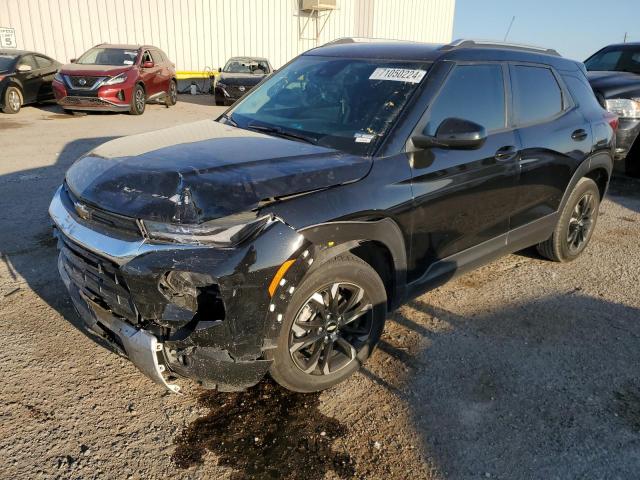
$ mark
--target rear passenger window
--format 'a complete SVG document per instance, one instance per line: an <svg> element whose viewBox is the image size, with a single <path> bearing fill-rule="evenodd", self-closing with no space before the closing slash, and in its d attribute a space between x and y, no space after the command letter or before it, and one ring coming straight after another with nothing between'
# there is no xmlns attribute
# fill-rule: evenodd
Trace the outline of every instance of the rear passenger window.
<svg viewBox="0 0 640 480"><path fill-rule="evenodd" d="M438 127L442 121L448 118L458 118L475 122L483 126L488 131L501 129L505 127L505 101L503 71L501 65L494 64L490 65L460 65L455 67L448 77L442 90L431 107L429 120L423 131L425 135L434 136Z"/></svg>
<svg viewBox="0 0 640 480"><path fill-rule="evenodd" d="M575 103L586 113L596 113L602 111L602 107L600 104L586 78L581 78L571 75L563 75L563 79L573 98Z"/></svg>
<svg viewBox="0 0 640 480"><path fill-rule="evenodd" d="M53 63L52 60L42 56L36 55L35 57L39 68L44 68L51 67Z"/></svg>
<svg viewBox="0 0 640 480"><path fill-rule="evenodd" d="M513 99L513 106L515 119L518 124L529 124L539 122L560 113L563 109L561 89L555 77L550 69L542 67L537 67L516 65L511 67L511 72Z"/></svg>

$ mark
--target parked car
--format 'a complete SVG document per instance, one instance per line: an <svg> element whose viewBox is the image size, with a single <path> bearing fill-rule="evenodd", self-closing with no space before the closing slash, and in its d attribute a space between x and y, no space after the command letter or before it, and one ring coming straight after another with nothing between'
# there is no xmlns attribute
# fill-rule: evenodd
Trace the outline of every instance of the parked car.
<svg viewBox="0 0 640 480"><path fill-rule="evenodd" d="M640 127L640 43L628 43L608 46L597 52L585 61L585 65L588 71L588 77L596 94L605 108L619 117L619 125L617 132L615 156L617 169L635 176L640 176L640 141L639 137Z"/></svg>
<svg viewBox="0 0 640 480"><path fill-rule="evenodd" d="M55 74L60 65L56 60L42 54L35 52L16 50L0 50L0 108L4 113L13 114L18 113L23 105L30 104L53 99L52 82Z"/></svg>
<svg viewBox="0 0 640 480"><path fill-rule="evenodd" d="M309 392L327 388L347 378L367 359L379 340L388 311L412 298L494 258L535 245L543 256L560 263L575 260L591 240L612 168L615 117L601 108L588 84L583 65L542 49L464 41L442 46L416 43L334 43L305 52L277 72L219 118L106 142L74 163L49 208L60 247L59 271L88 332L120 351L153 380L176 392L176 377L191 378L208 388L235 391L255 384L267 373L290 390Z"/></svg>
<svg viewBox="0 0 640 480"><path fill-rule="evenodd" d="M230 105L245 95L266 76L272 73L273 70L268 60L264 58L254 57L231 57L224 66L218 69L220 74L217 79L215 84L214 91L216 105Z"/></svg>
<svg viewBox="0 0 640 480"><path fill-rule="evenodd" d="M54 79L53 87L58 104L65 110L94 110L124 112L139 115L143 113L148 102L160 101L171 107L177 102L177 85L175 67L164 52L156 47L148 45L121 45L101 44L92 48L71 63L62 67Z"/></svg>

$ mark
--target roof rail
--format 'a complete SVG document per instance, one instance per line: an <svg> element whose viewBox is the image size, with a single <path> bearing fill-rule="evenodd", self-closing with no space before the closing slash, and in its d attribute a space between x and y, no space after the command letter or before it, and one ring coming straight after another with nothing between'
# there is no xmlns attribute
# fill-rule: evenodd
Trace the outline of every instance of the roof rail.
<svg viewBox="0 0 640 480"><path fill-rule="evenodd" d="M349 44L350 43L366 43L389 42L412 42L410 41L401 40L395 39L373 38L365 37L343 37L328 42L323 45L325 45Z"/></svg>
<svg viewBox="0 0 640 480"><path fill-rule="evenodd" d="M443 50L452 50L456 48L504 48L516 50L527 51L537 53L541 53L561 57L560 53L554 49L522 44L494 41L472 40L464 39L458 39L440 48Z"/></svg>

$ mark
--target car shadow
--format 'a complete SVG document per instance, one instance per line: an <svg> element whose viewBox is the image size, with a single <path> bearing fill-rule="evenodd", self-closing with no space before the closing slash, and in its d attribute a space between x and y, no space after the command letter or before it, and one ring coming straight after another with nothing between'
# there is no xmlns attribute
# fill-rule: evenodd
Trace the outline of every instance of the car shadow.
<svg viewBox="0 0 640 480"><path fill-rule="evenodd" d="M0 176L0 190L3 194L0 199L0 277L4 271L8 278L1 283L6 290L0 296L27 287L63 316L77 325L79 321L73 309L67 292L58 274L56 241L52 234L52 223L48 215L48 207L55 191L62 182L66 171L76 159L101 144L117 137L96 137L75 140L66 144L57 156L57 161L52 165L9 173Z"/></svg>
<svg viewBox="0 0 640 480"><path fill-rule="evenodd" d="M430 305L425 295L392 316L395 331L414 339L414 345L429 344L428 348L413 349L390 336L381 344L380 353L406 369L405 378L393 377L375 361L364 370L377 383L387 388L408 404L416 430L420 433L423 454L434 459L442 471L452 478L474 478L485 475L492 478L627 478L640 467L640 381L637 368L640 363L640 309L571 291L567 294L514 303L477 316L467 316Z"/></svg>

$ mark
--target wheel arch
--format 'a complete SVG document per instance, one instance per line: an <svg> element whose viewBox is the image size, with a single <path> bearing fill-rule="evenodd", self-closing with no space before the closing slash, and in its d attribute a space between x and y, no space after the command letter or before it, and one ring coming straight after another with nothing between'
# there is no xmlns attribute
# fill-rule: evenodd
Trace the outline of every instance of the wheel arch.
<svg viewBox="0 0 640 480"><path fill-rule="evenodd" d="M379 220L363 221L358 220L350 221L340 221L318 224L301 229L299 233L318 248L319 252L317 260L319 264L346 252L350 252L368 263L378 274L381 278L387 291L388 304L390 309L394 308L404 301L406 290L407 255L404 237L400 227L393 219L387 217Z"/></svg>
<svg viewBox="0 0 640 480"><path fill-rule="evenodd" d="M571 193L581 178L587 177L593 179L598 186L600 193L601 199L603 199L608 187L611 174L613 170L613 160L611 155L607 152L599 152L589 157L580 164L569 181L562 198L558 211L562 211L568 200Z"/></svg>

